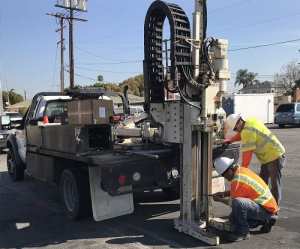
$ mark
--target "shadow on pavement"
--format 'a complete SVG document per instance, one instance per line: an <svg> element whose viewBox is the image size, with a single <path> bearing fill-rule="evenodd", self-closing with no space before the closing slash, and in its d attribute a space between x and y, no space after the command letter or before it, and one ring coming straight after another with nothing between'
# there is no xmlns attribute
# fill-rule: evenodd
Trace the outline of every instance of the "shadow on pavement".
<svg viewBox="0 0 300 249"><path fill-rule="evenodd" d="M140 194L138 198L139 202L135 204L135 214L121 217L102 222L94 222L92 218L87 219L76 222L72 222L65 217L61 206L59 202L57 188L26 178L24 182L14 183L10 181L7 172L0 172L0 248L24 248L51 246L57 248L67 247L62 243L74 243L70 248L90 248L94 245L97 248L106 247L110 244L118 244L122 248L131 248L130 243L138 242L146 246L158 246L176 248L184 247L182 248L206 247L206 245L189 237L175 231L173 227L173 219L177 217L179 208L178 202L164 202L163 192L158 192L148 193L144 196ZM156 200L160 202L153 203Z"/></svg>

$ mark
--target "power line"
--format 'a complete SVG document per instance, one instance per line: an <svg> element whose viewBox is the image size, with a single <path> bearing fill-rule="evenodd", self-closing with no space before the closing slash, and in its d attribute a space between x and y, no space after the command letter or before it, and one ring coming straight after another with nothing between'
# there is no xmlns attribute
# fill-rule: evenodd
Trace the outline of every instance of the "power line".
<svg viewBox="0 0 300 249"><path fill-rule="evenodd" d="M54 66L52 77L52 81L51 86L56 86L55 82L56 80L56 76L55 78L56 74L57 66L58 52L58 48L59 44L57 42L55 56L54 64L53 68Z"/></svg>
<svg viewBox="0 0 300 249"><path fill-rule="evenodd" d="M115 61L113 61L104 59L100 56L96 54L86 50L78 47L77 45L76 47L78 50L79 51L92 56L104 61L113 62Z"/></svg>
<svg viewBox="0 0 300 249"><path fill-rule="evenodd" d="M289 40L276 42L272 43L262 44L256 45L245 47L243 47L235 49L229 49L229 52L233 52L245 50L254 49L258 48L274 46L279 45L290 43L299 42L300 40L300 38L297 39Z"/></svg>
<svg viewBox="0 0 300 249"><path fill-rule="evenodd" d="M242 0L237 0L232 3L227 5L225 5L222 7L216 8L209 11L209 13L213 13L226 9L239 5L240 6L245 4L249 4L249 0L248 1Z"/></svg>
<svg viewBox="0 0 300 249"><path fill-rule="evenodd" d="M122 74L139 74L142 72L138 72L122 71L123 72L118 71L114 71L99 69L100 68L96 69L93 69L85 67L76 66L77 69L80 69L85 71L100 72L98 73L105 72L109 73Z"/></svg>
<svg viewBox="0 0 300 249"><path fill-rule="evenodd" d="M227 25L222 27L221 25L220 29L217 29L217 31L220 30L220 31L227 30L236 29L234 30L241 29L250 28L261 25L275 22L284 20L292 17L298 16L300 15L299 11L298 13L291 14L284 16L277 17L269 19L262 20L258 22L254 23L250 23L243 25L239 26L233 25L235 26Z"/></svg>
<svg viewBox="0 0 300 249"><path fill-rule="evenodd" d="M76 76L82 78L94 81L97 81L95 79L81 74L75 73L74 73ZM70 71L67 69L64 70L69 73Z"/></svg>
<svg viewBox="0 0 300 249"><path fill-rule="evenodd" d="M77 63L80 65L112 65L127 64L138 64L143 62L143 60L131 60L133 61L127 60L129 61L112 62L105 62L101 63L103 62L96 63L98 62L92 63Z"/></svg>

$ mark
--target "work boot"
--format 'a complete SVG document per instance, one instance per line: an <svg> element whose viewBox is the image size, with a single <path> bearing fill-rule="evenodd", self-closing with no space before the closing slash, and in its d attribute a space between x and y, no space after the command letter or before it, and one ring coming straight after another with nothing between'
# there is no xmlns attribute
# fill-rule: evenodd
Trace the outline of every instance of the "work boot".
<svg viewBox="0 0 300 249"><path fill-rule="evenodd" d="M273 216L268 220L267 220L261 228L260 231L262 233L267 233L271 232L272 228L276 223L277 219L277 217Z"/></svg>
<svg viewBox="0 0 300 249"><path fill-rule="evenodd" d="M249 240L250 238L250 234L248 233L244 234L236 233L227 233L225 239L230 242L236 242L244 240Z"/></svg>

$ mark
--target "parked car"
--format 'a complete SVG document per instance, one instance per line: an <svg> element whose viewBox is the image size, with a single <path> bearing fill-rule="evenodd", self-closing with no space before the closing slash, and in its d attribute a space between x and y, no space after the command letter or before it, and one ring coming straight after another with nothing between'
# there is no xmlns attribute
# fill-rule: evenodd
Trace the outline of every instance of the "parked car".
<svg viewBox="0 0 300 249"><path fill-rule="evenodd" d="M10 126L10 117L6 115L1 115L0 118L0 153L5 149L7 148L7 139L9 134L12 134L9 132Z"/></svg>
<svg viewBox="0 0 300 249"><path fill-rule="evenodd" d="M5 112L4 114L8 116L9 116L11 124L11 127L15 127L20 125L22 122L23 118L22 114L21 114L18 112Z"/></svg>
<svg viewBox="0 0 300 249"><path fill-rule="evenodd" d="M282 128L286 125L300 125L300 102L298 103L283 104L278 107L276 112L275 115L275 124L276 124L281 128Z"/></svg>

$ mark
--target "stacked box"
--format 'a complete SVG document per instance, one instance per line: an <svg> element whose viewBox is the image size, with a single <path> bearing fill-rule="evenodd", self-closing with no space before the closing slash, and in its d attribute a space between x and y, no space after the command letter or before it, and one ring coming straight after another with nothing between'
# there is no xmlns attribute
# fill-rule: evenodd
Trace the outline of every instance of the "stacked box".
<svg viewBox="0 0 300 249"><path fill-rule="evenodd" d="M78 125L82 125L103 124L109 124L110 118L113 114L113 100L98 99L100 100L92 99L88 99L86 100L74 100L68 103L68 114L69 124Z"/></svg>

